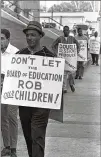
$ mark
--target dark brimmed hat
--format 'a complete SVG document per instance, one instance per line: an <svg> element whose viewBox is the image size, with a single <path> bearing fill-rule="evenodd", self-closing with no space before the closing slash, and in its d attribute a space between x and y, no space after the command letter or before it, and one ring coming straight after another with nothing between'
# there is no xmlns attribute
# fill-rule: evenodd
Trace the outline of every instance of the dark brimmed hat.
<svg viewBox="0 0 101 157"><path fill-rule="evenodd" d="M26 31L29 30L36 30L41 34L42 34L43 37L45 34L42 30L42 27L40 23L36 21L30 21L28 25L27 24L27 29L26 27L23 31L26 35Z"/></svg>

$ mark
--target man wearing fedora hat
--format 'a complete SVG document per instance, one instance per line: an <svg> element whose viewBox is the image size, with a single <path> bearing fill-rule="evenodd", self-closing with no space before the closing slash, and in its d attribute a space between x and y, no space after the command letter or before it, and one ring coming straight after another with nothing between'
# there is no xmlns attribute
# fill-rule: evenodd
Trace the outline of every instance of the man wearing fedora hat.
<svg viewBox="0 0 101 157"><path fill-rule="evenodd" d="M29 157L44 157L45 139L46 129L48 121L50 111L49 109L37 108L33 107L28 107L20 106L19 109L19 114L23 131L27 146ZM40 46L40 39L45 35L43 31L42 32L42 27L40 23L36 21L30 21L27 27L22 31L25 33L27 42L29 46L23 49L16 53L18 54L35 55L53 57L55 57L55 54L54 54L48 50L45 46L43 47Z"/></svg>

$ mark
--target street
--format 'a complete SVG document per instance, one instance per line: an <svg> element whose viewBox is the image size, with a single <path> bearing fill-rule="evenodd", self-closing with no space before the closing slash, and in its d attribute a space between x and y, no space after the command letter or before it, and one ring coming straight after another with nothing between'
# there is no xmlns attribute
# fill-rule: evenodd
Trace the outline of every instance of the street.
<svg viewBox="0 0 101 157"><path fill-rule="evenodd" d="M86 69L83 80L77 80L75 81L76 91L77 92L73 93L69 89L67 94L64 95L64 122L62 123L50 119L48 125L46 137L45 157L96 157L100 157L100 66L91 65ZM20 124L19 127L18 147L17 151L18 157L28 157L26 149L26 146L22 131Z"/></svg>

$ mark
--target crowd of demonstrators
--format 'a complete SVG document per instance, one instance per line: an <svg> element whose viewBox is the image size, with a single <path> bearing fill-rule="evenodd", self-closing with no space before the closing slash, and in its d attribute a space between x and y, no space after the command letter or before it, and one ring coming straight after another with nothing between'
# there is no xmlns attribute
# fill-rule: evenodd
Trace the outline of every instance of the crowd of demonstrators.
<svg viewBox="0 0 101 157"><path fill-rule="evenodd" d="M5 156L10 155L10 157L16 157L16 148L17 144L18 130L18 126L17 113L18 107L16 106L4 104L1 104L1 128L3 140L4 146L4 148L1 153L1 156ZM18 50L17 48L10 44L10 32L6 29L1 29L1 57L9 54L13 54L17 52ZM1 74L1 91L2 93L3 82L5 73L3 71ZM5 67L6 65L6 63L2 63L4 64Z"/></svg>
<svg viewBox="0 0 101 157"><path fill-rule="evenodd" d="M63 31L64 35L59 37L53 42L52 47L53 52L57 55L58 51L58 47L59 43L70 44L76 44L77 48L77 52L78 54L80 50L80 46L78 42L74 37L69 35L70 31L70 30L68 26L64 26ZM67 77L68 75L69 84L72 91L73 93L75 90L74 83L74 79L73 75L71 71L66 71L65 69L64 74L63 88L63 92L66 93L67 93Z"/></svg>
<svg viewBox="0 0 101 157"><path fill-rule="evenodd" d="M98 37L98 33L96 30L93 34L92 32L92 28L90 27L87 33L89 34L86 36L83 34L82 28L78 27L77 29L77 33L78 34L74 33L74 37L78 40L86 40L87 42L87 59L88 57L89 52L91 55L92 61L92 65L96 64L94 65L99 66L98 61L99 60L100 48L99 50L99 54L94 54L90 49L91 46L90 43L93 39L94 40L98 42L100 45L100 38ZM82 79L84 72L84 62L78 61L77 64L77 69L75 79L78 79L76 78Z"/></svg>
<svg viewBox="0 0 101 157"><path fill-rule="evenodd" d="M84 61L78 61L77 64L77 69L75 79L79 79L77 78L82 79L84 72ZM79 40L83 40L87 42L87 52L88 50L88 40L87 36L83 35L82 28L78 28L77 31L78 34L75 36L76 40L81 41Z"/></svg>
<svg viewBox="0 0 101 157"><path fill-rule="evenodd" d="M2 134L3 138L4 148L1 153L1 156L5 156L10 155L10 157L17 157L16 151L18 132L18 128L17 111L19 108L19 114L22 128L27 147L29 157L44 157L46 131L49 117L50 109L32 107L18 106L9 105L5 104L1 104L1 111L2 109L1 116L1 124ZM53 42L52 47L53 52L50 51L47 47L43 46L40 45L40 41L43 36L45 35L42 29L42 27L40 23L36 21L30 21L26 28L23 31L26 37L26 40L28 45L27 47L20 50L10 44L10 32L6 29L1 29L1 56L5 56L6 54L10 54L15 53L21 55L23 54L28 55L34 55L52 57L57 57L58 51L58 47L59 43L68 44L76 44L77 48L77 53L81 52L80 51L80 45L78 41L79 40L86 40L88 44L88 39L82 33L82 29L78 28L78 35L71 36L69 33L70 33L69 27L68 26L64 26L63 31L64 35L59 37ZM75 91L73 75L71 71L64 71L63 91L65 94L67 91L67 76L68 74L69 84L73 93ZM78 78L81 79L84 71L83 63L79 62L78 63L76 77L80 77ZM98 64L98 58L93 56L92 58L94 62L97 66ZM1 84L3 87L3 82L5 74L3 72L1 76L2 80ZM97 40L97 34L96 31L94 36ZM97 58L96 60L94 59Z"/></svg>

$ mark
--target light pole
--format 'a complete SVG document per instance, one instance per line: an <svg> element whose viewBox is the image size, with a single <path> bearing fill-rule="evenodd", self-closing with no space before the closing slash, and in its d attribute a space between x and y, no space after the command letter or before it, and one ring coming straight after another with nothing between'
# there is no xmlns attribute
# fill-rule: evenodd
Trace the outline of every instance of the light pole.
<svg viewBox="0 0 101 157"><path fill-rule="evenodd" d="M52 7L51 17L53 20L53 5Z"/></svg>

